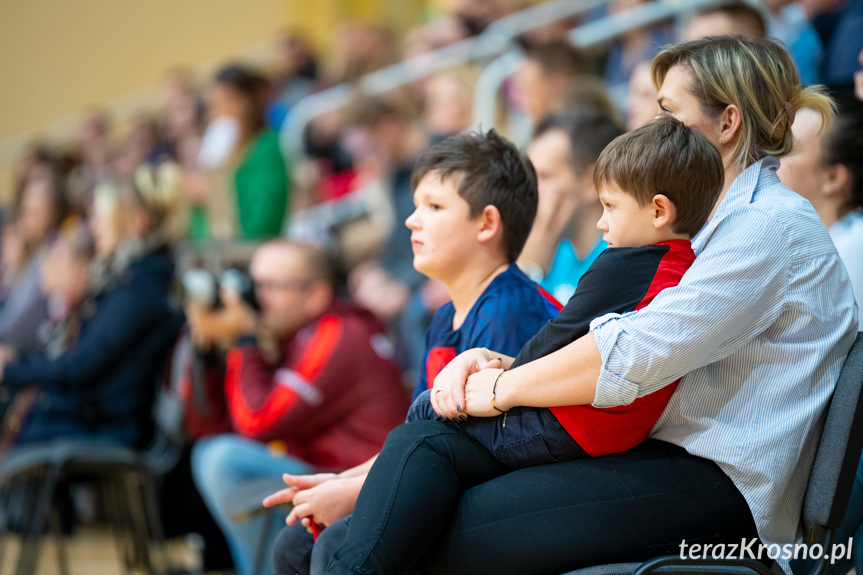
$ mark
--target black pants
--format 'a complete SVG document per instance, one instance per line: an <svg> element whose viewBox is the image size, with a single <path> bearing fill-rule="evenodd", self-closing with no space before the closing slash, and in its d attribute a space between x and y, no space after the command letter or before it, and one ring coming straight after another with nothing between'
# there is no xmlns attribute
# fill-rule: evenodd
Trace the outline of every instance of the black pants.
<svg viewBox="0 0 863 575"><path fill-rule="evenodd" d="M690 455L678 446L651 440L625 453L510 471L477 442L440 421L420 421L398 427L391 433L362 490L343 543L330 560L326 574L446 573L451 574L558 574L577 568L614 562L639 561L658 555L679 553L680 543L735 543L758 536L744 497L715 463Z"/></svg>

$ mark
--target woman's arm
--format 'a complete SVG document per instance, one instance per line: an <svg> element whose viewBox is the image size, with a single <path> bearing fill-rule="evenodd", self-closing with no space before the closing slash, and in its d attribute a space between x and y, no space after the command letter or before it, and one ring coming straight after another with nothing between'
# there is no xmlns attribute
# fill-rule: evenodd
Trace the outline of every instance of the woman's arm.
<svg viewBox="0 0 863 575"><path fill-rule="evenodd" d="M494 396L496 407L504 412L515 406L549 407L553 406L587 404L592 402L596 392L596 386L602 364L602 359L592 334L588 334L563 348L546 356L501 374L499 369L485 369L469 376L465 388L465 401L467 414L472 416L487 417L499 415L498 411L491 406L492 391L496 379L497 383ZM536 385L536 381L543 381L543 386Z"/></svg>
<svg viewBox="0 0 863 575"><path fill-rule="evenodd" d="M517 405L540 407L563 405L593 404L598 407L625 405L678 379L690 371L717 361L737 351L773 324L783 311L790 264L784 230L774 222L772 215L750 207L728 215L713 232L708 244L678 286L664 290L651 304L638 312L621 315L613 314L593 320L590 334L545 357L515 368L497 384L498 403L502 410ZM497 371L473 375L476 384L469 413L490 415L491 388ZM460 411L449 409L437 412L446 417L456 417ZM479 370L459 372L467 378Z"/></svg>

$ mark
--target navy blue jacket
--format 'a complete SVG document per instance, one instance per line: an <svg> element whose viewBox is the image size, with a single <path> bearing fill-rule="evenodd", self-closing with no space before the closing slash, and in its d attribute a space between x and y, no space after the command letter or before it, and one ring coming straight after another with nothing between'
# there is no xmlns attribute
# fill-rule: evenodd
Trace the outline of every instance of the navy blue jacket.
<svg viewBox="0 0 863 575"><path fill-rule="evenodd" d="M40 397L27 417L18 442L42 441L72 435L96 436L131 444L141 443L145 435L157 376L162 372L166 355L178 334L182 316L171 308L169 293L174 267L166 250L151 252L134 262L95 297L95 306L83 320L77 342L68 352L53 360L41 355L29 356L4 368L3 383L13 389L36 384L41 390Z"/></svg>

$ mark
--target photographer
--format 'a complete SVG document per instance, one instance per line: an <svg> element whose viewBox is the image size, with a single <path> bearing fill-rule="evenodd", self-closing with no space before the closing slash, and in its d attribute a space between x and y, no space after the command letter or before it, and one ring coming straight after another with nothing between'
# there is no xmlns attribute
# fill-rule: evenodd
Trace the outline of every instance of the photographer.
<svg viewBox="0 0 863 575"><path fill-rule="evenodd" d="M238 488L250 481L271 478L277 482L282 473L303 474L346 469L363 462L379 450L388 432L403 421L409 403L397 369L390 360L382 325L369 312L335 299L334 273L325 254L313 246L276 239L258 248L249 266L260 311L255 312L240 294L222 288L223 308L210 312L190 303L186 312L195 344L204 348L216 343L229 346L225 384L229 412L235 433L200 441L193 450L192 463L195 482L229 542L238 573L251 573L253 559L268 521L280 527L286 516L269 511L242 523L231 520L228 504ZM271 557L268 541L266 558ZM274 538L279 529L271 529Z"/></svg>

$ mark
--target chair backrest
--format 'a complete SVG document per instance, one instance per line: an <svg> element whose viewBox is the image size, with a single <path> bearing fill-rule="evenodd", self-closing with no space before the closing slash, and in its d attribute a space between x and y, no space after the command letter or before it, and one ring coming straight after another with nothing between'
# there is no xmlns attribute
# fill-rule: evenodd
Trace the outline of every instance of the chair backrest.
<svg viewBox="0 0 863 575"><path fill-rule="evenodd" d="M157 474L167 473L179 460L185 442L184 427L184 401L177 395L177 386L173 384L177 368L174 361L178 348L184 341L183 335L177 335L181 327L182 317L178 316L173 330L168 332L174 336L170 341L170 347L166 346L165 358L160 363L163 367L158 373L156 384L156 394L152 408L153 435L150 443L142 455L148 466Z"/></svg>
<svg viewBox="0 0 863 575"><path fill-rule="evenodd" d="M813 541L822 527L836 528L840 526L844 519L863 447L863 358L863 332L859 332L842 369L828 409L824 427L814 461L803 504L804 541Z"/></svg>

